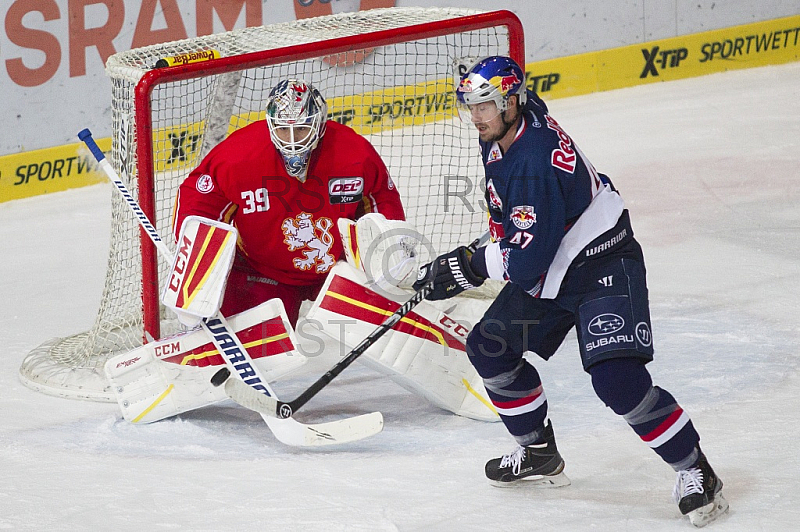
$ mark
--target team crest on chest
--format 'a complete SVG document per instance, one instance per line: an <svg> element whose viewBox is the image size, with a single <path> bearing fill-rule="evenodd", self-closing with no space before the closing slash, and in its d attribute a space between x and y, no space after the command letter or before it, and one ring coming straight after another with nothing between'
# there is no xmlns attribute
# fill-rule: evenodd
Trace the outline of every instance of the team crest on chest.
<svg viewBox="0 0 800 532"><path fill-rule="evenodd" d="M282 224L284 243L288 245L288 250L292 252L300 249L305 258L293 258L294 267L302 271L306 271L315 268L317 273L326 273L336 262L333 256L329 253L334 241L330 231L333 226L332 220L324 216L315 221L311 214L303 212L293 218L286 218Z"/></svg>
<svg viewBox="0 0 800 532"><path fill-rule="evenodd" d="M518 228L523 230L530 229L536 221L536 215L532 206L523 205L514 207L511 212L510 217L514 225Z"/></svg>

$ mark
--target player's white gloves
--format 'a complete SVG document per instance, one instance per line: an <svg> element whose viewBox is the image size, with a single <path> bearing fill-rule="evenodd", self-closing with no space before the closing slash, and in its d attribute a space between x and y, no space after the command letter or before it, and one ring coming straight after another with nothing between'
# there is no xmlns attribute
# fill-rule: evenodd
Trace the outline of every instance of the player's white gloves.
<svg viewBox="0 0 800 532"><path fill-rule="evenodd" d="M470 265L470 258L472 254L466 246L461 246L450 252L440 256L432 262L420 268L417 282L414 283L413 288L418 291L429 282L433 280L433 290L425 299L432 300L441 300L453 297L465 291L481 286L485 279L476 273Z"/></svg>

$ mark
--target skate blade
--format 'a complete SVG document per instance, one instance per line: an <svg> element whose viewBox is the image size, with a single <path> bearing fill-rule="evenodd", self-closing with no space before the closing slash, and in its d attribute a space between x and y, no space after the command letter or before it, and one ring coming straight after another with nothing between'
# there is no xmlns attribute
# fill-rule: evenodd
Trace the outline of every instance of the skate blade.
<svg viewBox="0 0 800 532"><path fill-rule="evenodd" d="M511 481L504 482L502 481L489 481L493 486L507 488L511 487L515 488L522 487L547 488L556 488L570 485L572 481L562 472L555 475L534 475Z"/></svg>
<svg viewBox="0 0 800 532"><path fill-rule="evenodd" d="M727 501L722 495L721 493L718 493L713 501L707 505L693 511L688 514L691 524L697 528L701 528L714 521L729 510L729 505Z"/></svg>

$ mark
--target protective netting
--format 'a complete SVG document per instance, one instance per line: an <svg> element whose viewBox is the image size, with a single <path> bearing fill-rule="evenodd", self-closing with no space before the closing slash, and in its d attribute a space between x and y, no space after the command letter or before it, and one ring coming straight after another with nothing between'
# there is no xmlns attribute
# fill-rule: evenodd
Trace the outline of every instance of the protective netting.
<svg viewBox="0 0 800 532"><path fill-rule="evenodd" d="M486 218L481 179L483 173L473 130L454 118L454 65L482 56L509 53L509 33L505 26L455 33L333 54L322 50L317 58L293 60L290 49L280 64L206 75L187 80L156 84L152 93L153 168L142 168L137 164L135 138L137 127L135 85L161 58L216 49L223 58L273 49L466 16L479 12L462 9L391 8L336 15L229 32L123 52L111 57L106 66L113 85L112 104L113 144L109 159L136 198L141 177L148 173L154 180L155 224L164 240L171 243L170 226L177 186L211 148L232 131L263 117L263 104L270 89L282 78L297 77L315 85L328 101L330 118L348 125L368 137L384 159L401 194L408 220L432 243L423 253L440 253L467 242L485 230ZM143 278L139 228L124 202L113 196L112 229L106 283L95 324L90 331L44 344L28 355L20 370L23 382L45 393L98 400L114 400L103 375L103 364L111 355L138 347L144 338L142 285L161 286L168 266L160 260L158 279ZM161 336L178 331L178 324L161 308L160 317Z"/></svg>

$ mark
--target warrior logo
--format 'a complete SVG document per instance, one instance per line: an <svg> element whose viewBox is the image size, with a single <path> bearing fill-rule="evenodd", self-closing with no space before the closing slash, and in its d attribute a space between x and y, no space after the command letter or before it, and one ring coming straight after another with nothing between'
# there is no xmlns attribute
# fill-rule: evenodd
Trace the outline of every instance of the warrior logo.
<svg viewBox="0 0 800 532"><path fill-rule="evenodd" d="M334 257L329 253L334 241L330 231L333 224L330 218L324 217L315 222L311 214L303 212L294 218L288 218L283 221L282 226L284 241L288 246L290 252L300 249L306 249L302 252L305 258L293 258L294 267L302 271L305 271L315 267L316 273L326 273L335 263Z"/></svg>
<svg viewBox="0 0 800 532"><path fill-rule="evenodd" d="M645 347L650 347L652 344L652 334L650 330L648 322L641 322L636 325L635 329L637 340Z"/></svg>
<svg viewBox="0 0 800 532"><path fill-rule="evenodd" d="M510 217L514 225L518 228L523 230L530 229L536 221L536 215L532 206L526 206L525 205L514 207L511 212Z"/></svg>

